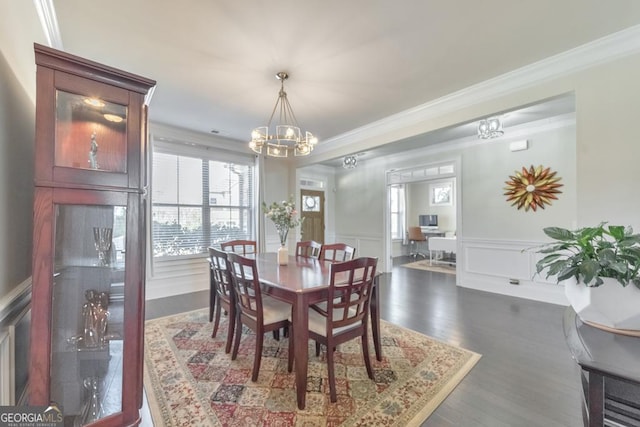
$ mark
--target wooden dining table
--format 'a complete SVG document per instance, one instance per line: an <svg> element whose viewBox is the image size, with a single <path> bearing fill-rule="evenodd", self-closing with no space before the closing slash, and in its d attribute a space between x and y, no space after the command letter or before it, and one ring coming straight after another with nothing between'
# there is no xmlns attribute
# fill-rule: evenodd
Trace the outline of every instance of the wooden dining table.
<svg viewBox="0 0 640 427"><path fill-rule="evenodd" d="M292 304L293 339L296 343L294 353L294 363L297 404L299 409L304 409L307 388L308 348L309 333L308 326L308 311L310 305L326 300L330 281L330 262L311 258L289 256L288 265L278 265L276 253L259 253L247 257L255 257L259 278L265 292L274 297ZM375 276L371 298L370 309L372 330L375 352L377 360L382 360L380 337L380 319L378 293L378 276Z"/></svg>

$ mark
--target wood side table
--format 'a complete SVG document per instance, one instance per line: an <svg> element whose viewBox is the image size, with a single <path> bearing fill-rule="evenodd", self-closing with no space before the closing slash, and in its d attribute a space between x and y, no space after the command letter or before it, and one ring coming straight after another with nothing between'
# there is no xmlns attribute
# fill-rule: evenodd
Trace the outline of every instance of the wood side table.
<svg viewBox="0 0 640 427"><path fill-rule="evenodd" d="M611 333L583 323L572 308L568 307L565 312L563 324L566 341L573 358L581 368L581 377L584 395L583 404L583 415L584 425L589 427L604 426L640 426L640 338Z"/></svg>

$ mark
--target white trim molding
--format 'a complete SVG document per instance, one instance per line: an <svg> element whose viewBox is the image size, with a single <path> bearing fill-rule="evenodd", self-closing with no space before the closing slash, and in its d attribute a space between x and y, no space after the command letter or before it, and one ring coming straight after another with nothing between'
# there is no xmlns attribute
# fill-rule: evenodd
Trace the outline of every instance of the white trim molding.
<svg viewBox="0 0 640 427"><path fill-rule="evenodd" d="M539 255L526 249L540 245L541 242L476 239L460 239L459 246L462 251L462 265L458 265L458 286L495 293L561 305L568 305L564 292L563 286L547 280L537 274L535 265Z"/></svg>
<svg viewBox="0 0 640 427"><path fill-rule="evenodd" d="M41 25L49 46L59 50L64 50L60 31L54 5L53 4L53 0L33 0Z"/></svg>

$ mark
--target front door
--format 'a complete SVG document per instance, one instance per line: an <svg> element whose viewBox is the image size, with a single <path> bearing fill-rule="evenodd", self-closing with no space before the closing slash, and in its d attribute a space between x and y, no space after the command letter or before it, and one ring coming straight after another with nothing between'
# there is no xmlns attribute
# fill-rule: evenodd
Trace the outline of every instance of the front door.
<svg viewBox="0 0 640 427"><path fill-rule="evenodd" d="M305 241L309 240L313 240L320 243L324 243L324 192L320 191L306 190L302 189L301 192L301 216L304 220L301 227L301 240Z"/></svg>

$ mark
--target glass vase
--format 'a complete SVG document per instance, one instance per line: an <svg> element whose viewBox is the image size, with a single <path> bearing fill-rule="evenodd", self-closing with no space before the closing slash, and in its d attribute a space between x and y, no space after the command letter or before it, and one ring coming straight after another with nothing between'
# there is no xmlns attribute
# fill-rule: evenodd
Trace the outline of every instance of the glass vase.
<svg viewBox="0 0 640 427"><path fill-rule="evenodd" d="M281 226L282 227L276 227L278 232L280 243L280 247L277 252L278 265L287 265L288 261L288 256L287 239L289 228Z"/></svg>

